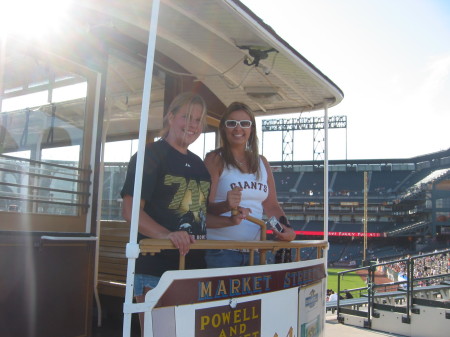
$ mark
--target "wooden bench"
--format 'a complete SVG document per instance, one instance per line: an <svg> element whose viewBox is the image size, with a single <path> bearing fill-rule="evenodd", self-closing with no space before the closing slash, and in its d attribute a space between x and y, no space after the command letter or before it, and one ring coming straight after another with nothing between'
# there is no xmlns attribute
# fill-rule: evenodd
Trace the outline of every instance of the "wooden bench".
<svg viewBox="0 0 450 337"><path fill-rule="evenodd" d="M125 297L125 291L127 268L127 261L125 252L126 246L129 240L129 232L130 228L128 223L124 222L108 221L102 221L101 223L99 243L99 257L98 280L98 290L99 294L121 297Z"/></svg>

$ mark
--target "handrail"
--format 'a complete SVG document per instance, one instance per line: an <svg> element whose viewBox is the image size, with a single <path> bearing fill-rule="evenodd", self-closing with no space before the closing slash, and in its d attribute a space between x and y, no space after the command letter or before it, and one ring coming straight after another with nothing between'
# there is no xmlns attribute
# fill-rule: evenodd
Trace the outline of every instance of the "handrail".
<svg viewBox="0 0 450 337"><path fill-rule="evenodd" d="M74 166L72 167L64 167L56 166L46 167L38 163L37 164L15 161L16 162L10 161L2 161L0 157L0 164L3 169L18 170L22 172L24 168L28 169L31 172L41 172L41 174L45 174L48 172L52 173L56 172L60 175L67 176L79 176L82 172L78 170L74 170L78 168ZM24 167L23 164L28 165ZM87 171L89 169L84 169Z"/></svg>
<svg viewBox="0 0 450 337"><path fill-rule="evenodd" d="M45 236L41 236L41 240L58 241L97 241L99 237L95 236L53 236L43 235Z"/></svg>
<svg viewBox="0 0 450 337"><path fill-rule="evenodd" d="M84 207L88 208L90 204L86 203L79 203L67 202L55 201L55 199L51 200L45 199L41 199L37 197L18 197L12 196L6 195L8 196L0 196L0 199L3 200L25 201L27 201L37 203L42 203L54 205L58 205L74 207L76 206L79 207ZM56 200L70 200L68 199L62 199L60 198Z"/></svg>
<svg viewBox="0 0 450 337"><path fill-rule="evenodd" d="M89 184L90 182L89 180L83 179L77 179L61 177L50 175L40 174L42 173L29 172L21 170L13 170L4 168L0 168L0 172L14 173L26 175L35 177L46 178L57 180L60 180L72 182L85 184ZM85 171L89 173L91 172L89 171Z"/></svg>
<svg viewBox="0 0 450 337"><path fill-rule="evenodd" d="M266 234L267 228L266 223L262 220L256 218L249 215L247 217L246 215L246 220L250 221L260 226L261 228L261 232L260 237L261 241L265 241L266 239Z"/></svg>
<svg viewBox="0 0 450 337"><path fill-rule="evenodd" d="M365 317L367 318L368 325L370 326L375 302L375 290L384 287L385 291L389 287L405 284L407 286L403 289L406 299L406 314L401 321L405 323L410 321L412 312L411 310L414 298L413 294L422 288L414 283L425 280L434 280L445 279L450 276L450 273L446 272L424 277L414 277L414 261L433 256L446 255L450 254L450 249L446 249L446 250L414 256L397 260L388 261L364 267L357 268L340 272L338 274L338 294L342 293L340 285L340 279L347 273L363 270L367 270L368 273L367 278L368 305ZM383 283L376 283L375 272L378 267L382 267L400 262L405 263L407 280ZM339 319L341 311L339 299L338 296L337 305L337 314ZM346 291L360 291L362 288L356 288L354 289L346 289Z"/></svg>
<svg viewBox="0 0 450 337"><path fill-rule="evenodd" d="M300 248L315 247L324 249L328 247L328 242L324 240L310 240L286 241L277 241L273 240L259 241L242 241L220 240L197 240L196 243L190 244L190 249L246 249L250 250L250 265L253 265L253 258L255 250L264 253L268 251L275 251L284 248L297 248L295 256L295 261L300 261L301 258L300 253ZM139 245L141 254L154 254L166 249L177 249L169 239L144 239L139 242ZM180 255L179 269L183 270L185 266L185 257ZM265 263L264 259L260 259L261 264Z"/></svg>
<svg viewBox="0 0 450 337"><path fill-rule="evenodd" d="M61 206L65 208L65 213L73 213L74 207L80 207L86 210L89 208L88 201L90 194L87 188L91 185L91 181L87 177L83 177L83 174L91 174L91 169L81 169L76 167L14 157L0 154L0 174L13 174L15 181L11 181L7 180L0 182L0 200L7 210L12 203L20 203L20 208L32 213L43 213L44 208L40 209L41 204L56 208ZM28 177L25 182L21 179L25 176ZM49 213L55 213L56 211L50 209ZM4 211L3 206L1 211Z"/></svg>
<svg viewBox="0 0 450 337"><path fill-rule="evenodd" d="M266 234L267 228L266 223L262 220L256 218L249 215L247 215L246 218L246 220L250 221L260 226L261 228L260 240L263 241L267 240L266 239ZM236 215L240 213L239 212L237 208L235 208L231 210L232 215Z"/></svg>
<svg viewBox="0 0 450 337"><path fill-rule="evenodd" d="M54 167L69 169L82 172L90 172L90 169L82 168L66 165L57 164L49 162L40 161L23 158L16 157L2 154L0 154L0 158L4 158L10 160L28 162L34 164L41 164L49 166Z"/></svg>
<svg viewBox="0 0 450 337"><path fill-rule="evenodd" d="M57 192L71 194L75 194L89 196L89 192L77 191L72 190L68 190L53 188L44 187L33 185L29 185L12 183L4 182L0 182L0 185L21 188L27 188L44 191ZM1 168L0 171L1 173Z"/></svg>

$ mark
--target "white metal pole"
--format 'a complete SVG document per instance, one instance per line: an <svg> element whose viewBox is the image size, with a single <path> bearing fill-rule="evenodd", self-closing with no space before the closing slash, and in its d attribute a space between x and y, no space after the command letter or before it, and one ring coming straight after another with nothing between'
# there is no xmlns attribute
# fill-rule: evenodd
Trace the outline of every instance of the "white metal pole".
<svg viewBox="0 0 450 337"><path fill-rule="evenodd" d="M324 155L324 240L328 241L328 226L329 204L329 196L328 189L329 191L328 184L329 184L328 177L329 177L328 172L329 168L328 167L328 126L328 103L326 100L324 103L324 142L325 146Z"/></svg>
<svg viewBox="0 0 450 337"><path fill-rule="evenodd" d="M326 99L324 102L324 240L328 242L328 226L329 204L329 196L328 189L329 191L328 184L329 184L328 177L328 169L329 171L328 164L328 102ZM325 269L326 280L328 280L328 255L329 245L328 248L324 250L324 254L323 255L325 263L324 269ZM326 315L326 305L325 307L324 319L323 323L325 327ZM322 290L325 291L325 289ZM326 296L326 294L323 295Z"/></svg>
<svg viewBox="0 0 450 337"><path fill-rule="evenodd" d="M139 255L139 246L137 242L138 225L140 205L142 182L143 168L147 130L149 110L150 106L151 96L152 77L157 31L160 0L153 0L151 9L149 33L146 63L142 102L137 157L132 208L132 213L130 231L130 240L126 248L126 255L128 259L126 288L124 308L123 337L130 336L131 326L131 317L133 310L132 306L135 265L136 259Z"/></svg>

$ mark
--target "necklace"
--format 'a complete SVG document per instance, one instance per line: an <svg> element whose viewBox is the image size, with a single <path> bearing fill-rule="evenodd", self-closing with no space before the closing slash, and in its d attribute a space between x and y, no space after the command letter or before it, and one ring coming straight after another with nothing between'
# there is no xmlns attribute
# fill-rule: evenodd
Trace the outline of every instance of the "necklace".
<svg viewBox="0 0 450 337"><path fill-rule="evenodd" d="M235 160L238 164L238 165L242 166L246 165L245 159L243 162L242 162L236 159Z"/></svg>

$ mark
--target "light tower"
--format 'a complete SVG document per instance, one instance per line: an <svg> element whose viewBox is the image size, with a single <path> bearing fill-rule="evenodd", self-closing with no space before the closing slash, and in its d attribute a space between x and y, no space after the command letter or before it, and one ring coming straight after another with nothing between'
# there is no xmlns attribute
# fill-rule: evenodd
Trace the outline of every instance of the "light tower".
<svg viewBox="0 0 450 337"><path fill-rule="evenodd" d="M292 168L292 164L294 155L294 131L311 130L313 131L313 161L320 161L324 159L324 117L300 117L296 118L284 119L286 118L262 120L262 124L263 140L264 138L264 132L273 131L282 131L282 163L283 170ZM346 160L347 158L347 116L332 116L328 118L328 129L346 129L346 139L345 143L346 151Z"/></svg>

